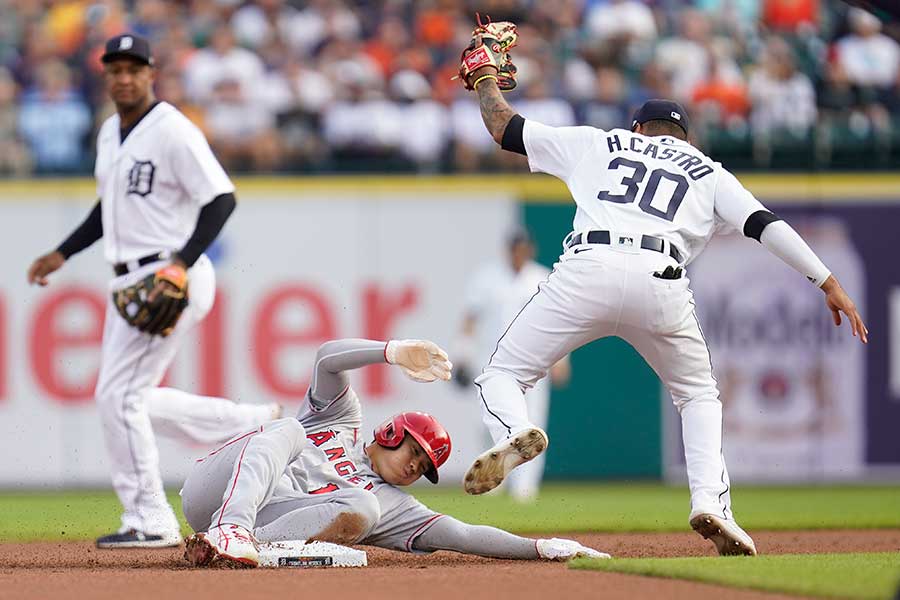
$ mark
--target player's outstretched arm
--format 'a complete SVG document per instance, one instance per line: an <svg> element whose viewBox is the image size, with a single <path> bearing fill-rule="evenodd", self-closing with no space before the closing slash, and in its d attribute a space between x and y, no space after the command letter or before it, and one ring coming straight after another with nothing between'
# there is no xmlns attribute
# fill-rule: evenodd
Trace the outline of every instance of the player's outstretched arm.
<svg viewBox="0 0 900 600"><path fill-rule="evenodd" d="M398 365L412 379L422 382L434 381L438 379L449 380L452 366L445 352L434 343L426 340L392 340L387 342L361 339L340 339L324 343L317 352L313 376L310 386L310 396L314 402L329 402L343 392L349 384L349 378L345 372L368 365L385 363Z"/></svg>
<svg viewBox="0 0 900 600"><path fill-rule="evenodd" d="M496 71L489 67L483 67L473 74L473 80L479 82L474 86L479 99L481 115L487 129L498 145L502 143L504 133L515 113L503 96L498 86L496 77L487 77Z"/></svg>
<svg viewBox="0 0 900 600"><path fill-rule="evenodd" d="M825 295L825 300L827 307L831 310L834 322L837 327L842 323L841 313L845 314L850 324L853 336L858 336L863 343L867 343L867 339L868 331L854 303L834 276L830 275L823 284L821 288Z"/></svg>
<svg viewBox="0 0 900 600"><path fill-rule="evenodd" d="M448 516L444 516L436 521L433 525L415 540L413 545L416 550L429 552L441 550L448 550L462 553L494 558L530 560L552 560L563 561L578 557L601 558L611 558L608 554L586 547L575 541L555 538L549 539L534 539L521 537L494 527L470 525Z"/></svg>
<svg viewBox="0 0 900 600"><path fill-rule="evenodd" d="M854 336L858 336L863 343L867 343L867 330L853 302L827 267L797 232L787 223L764 207L730 172L722 170L716 186L715 209L718 216L747 237L757 240L769 251L821 289L826 295L825 301L833 316L835 325L841 325L841 313L847 316Z"/></svg>
<svg viewBox="0 0 900 600"><path fill-rule="evenodd" d="M35 259L28 269L27 276L29 283L44 286L48 284L47 276L62 267L69 257L85 249L103 236L101 204L99 199L86 218L57 249Z"/></svg>

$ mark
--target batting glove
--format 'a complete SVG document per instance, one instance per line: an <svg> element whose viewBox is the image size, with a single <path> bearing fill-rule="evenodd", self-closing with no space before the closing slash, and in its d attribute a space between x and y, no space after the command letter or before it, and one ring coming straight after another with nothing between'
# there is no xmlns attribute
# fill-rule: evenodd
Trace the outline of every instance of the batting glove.
<svg viewBox="0 0 900 600"><path fill-rule="evenodd" d="M600 559L610 559L610 555L582 545L578 541L556 538L550 539L541 539L537 540L536 545L540 557L547 560L562 561L567 561L571 559L580 557Z"/></svg>
<svg viewBox="0 0 900 600"><path fill-rule="evenodd" d="M445 351L432 342L425 340L390 340L387 345L385 351L385 357L388 363L398 365L408 377L418 382L432 382L438 379L448 381L451 376L452 365Z"/></svg>

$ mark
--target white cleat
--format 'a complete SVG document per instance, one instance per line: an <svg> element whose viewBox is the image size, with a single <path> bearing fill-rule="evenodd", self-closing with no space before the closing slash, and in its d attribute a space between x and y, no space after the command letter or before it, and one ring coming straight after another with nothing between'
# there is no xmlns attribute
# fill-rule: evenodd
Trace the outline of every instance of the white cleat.
<svg viewBox="0 0 900 600"><path fill-rule="evenodd" d="M707 513L702 513L690 518L690 526L703 537L713 542L719 554L723 556L735 556L739 555L756 556L758 552L752 539L735 521Z"/></svg>
<svg viewBox="0 0 900 600"><path fill-rule="evenodd" d="M258 543L250 532L241 526L232 524L226 524L221 526L211 528L208 532L194 534L186 540L185 559L192 566L216 568L256 568L259 563L259 547Z"/></svg>
<svg viewBox="0 0 900 600"><path fill-rule="evenodd" d="M502 441L478 457L466 473L464 479L464 486L466 493L473 495L483 494L499 486L510 471L520 465L533 459L546 449L548 445L548 437L542 429L534 427L519 432L512 437Z"/></svg>

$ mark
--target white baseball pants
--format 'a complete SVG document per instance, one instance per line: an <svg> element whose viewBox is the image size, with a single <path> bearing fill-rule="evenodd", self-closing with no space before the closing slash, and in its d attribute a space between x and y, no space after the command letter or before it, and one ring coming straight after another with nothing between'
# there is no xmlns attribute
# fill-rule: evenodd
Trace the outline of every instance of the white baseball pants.
<svg viewBox="0 0 900 600"><path fill-rule="evenodd" d="M506 484L508 492L512 498L521 501L527 501L535 499L539 492L544 472L546 453L541 453L537 457L515 469L507 477ZM537 381L534 387L527 391L526 396L527 412L531 423L542 429L547 430L550 405L551 383L547 376Z"/></svg>
<svg viewBox="0 0 900 600"><path fill-rule="evenodd" d="M505 332L486 369L475 381L482 394L484 421L496 442L532 425L526 409L524 391L534 386L560 358L583 345L606 336L618 336L632 345L653 368L669 392L682 418L682 429L693 514L708 512L732 518L728 476L722 451L722 408L708 350L697 319L687 277L668 281L651 275L677 263L669 255L639 248L640 236L613 236L613 245L584 244L568 249L561 257L550 276Z"/></svg>
<svg viewBox="0 0 900 600"><path fill-rule="evenodd" d="M183 433L199 433L203 428L204 410L209 430L215 430L218 434L197 441L225 440L239 431L244 431L271 417L271 408L260 405L253 411L222 399L198 398L198 406L185 408L181 415L177 403L190 401L196 397L174 390L157 387L189 331L206 316L213 304L215 289L215 276L212 264L204 254L188 272L190 301L173 332L166 337L147 335L130 326L119 314L111 299L111 291L131 284L161 267L165 263L153 263L111 281L107 301L102 347L101 367L95 395L111 466L112 484L124 508L121 527L153 534L163 534L180 530L172 507L167 502L159 469L159 459L151 422L174 429L179 425Z"/></svg>

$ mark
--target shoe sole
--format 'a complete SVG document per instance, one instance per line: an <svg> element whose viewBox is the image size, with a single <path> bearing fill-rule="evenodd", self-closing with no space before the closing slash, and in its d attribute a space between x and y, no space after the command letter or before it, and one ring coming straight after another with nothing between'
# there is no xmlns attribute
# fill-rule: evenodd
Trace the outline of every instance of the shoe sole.
<svg viewBox="0 0 900 600"><path fill-rule="evenodd" d="M753 545L749 545L733 536L719 523L719 519L715 515L702 514L691 519L690 524L693 530L700 534L703 538L712 541L720 556L757 556L757 551Z"/></svg>
<svg viewBox="0 0 900 600"><path fill-rule="evenodd" d="M520 465L533 459L546 449L549 440L546 435L540 428L531 428L522 431L506 442L504 447L497 450L496 446L479 456L466 473L464 479L464 487L467 494L474 495L479 495L487 492L499 486L511 470Z"/></svg>
<svg viewBox="0 0 900 600"><path fill-rule="evenodd" d="M258 561L249 558L235 557L219 552L208 540L204 534L195 534L186 540L184 558L191 566L224 569L239 569L254 568L258 567Z"/></svg>

